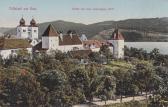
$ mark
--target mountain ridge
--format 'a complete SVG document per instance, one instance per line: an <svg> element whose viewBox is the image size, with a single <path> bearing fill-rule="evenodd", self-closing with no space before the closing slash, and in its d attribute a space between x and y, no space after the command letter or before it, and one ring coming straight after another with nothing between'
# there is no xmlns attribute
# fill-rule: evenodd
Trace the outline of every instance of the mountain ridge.
<svg viewBox="0 0 168 107"><path fill-rule="evenodd" d="M46 22L38 24L39 28L39 35L41 36L42 34L49 24L52 24L55 28L56 30L61 31L65 33L69 30L75 30L79 35L83 34L83 33L87 35L87 37L91 39L92 38L96 39L101 37L103 39L108 39L108 35L109 35L111 31L113 31L116 27L123 30L121 30L124 35L124 36L126 39L126 41L138 41L142 39L143 42L143 40L147 41L146 36L149 36L150 40L152 40L153 42L153 36L155 39L154 41L156 41L161 38L157 38L157 33L159 37L160 37L159 35L166 35L164 39L161 37L164 40L166 38L167 41L168 29L168 17L165 17L161 18L149 18L133 19L129 19L116 21L110 20L112 21L107 21L99 22L91 24L87 24L71 22L61 20ZM13 28L3 33L8 34L16 35L16 28ZM105 31L104 32L104 33L101 32ZM132 38L134 39L131 39Z"/></svg>

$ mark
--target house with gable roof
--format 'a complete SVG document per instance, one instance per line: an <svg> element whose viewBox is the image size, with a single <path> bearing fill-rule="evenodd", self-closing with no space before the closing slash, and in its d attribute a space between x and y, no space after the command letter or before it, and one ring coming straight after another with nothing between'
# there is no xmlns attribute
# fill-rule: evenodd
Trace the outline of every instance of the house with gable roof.
<svg viewBox="0 0 168 107"><path fill-rule="evenodd" d="M3 59L7 59L11 57L9 56L16 56L19 50L26 49L28 53L30 53L31 55L32 51L32 47L28 41L29 40L22 39L8 38L0 38L0 55L2 58Z"/></svg>
<svg viewBox="0 0 168 107"><path fill-rule="evenodd" d="M101 47L101 46L106 45L108 45L112 54L113 54L113 57L117 59L120 58L124 58L124 38L122 34L120 33L118 29L115 29L111 36L110 35L110 39L108 40L102 40L104 41L96 40L85 40L81 41L83 42L83 45L85 49L89 49L93 51L94 52L99 52L99 51Z"/></svg>
<svg viewBox="0 0 168 107"><path fill-rule="evenodd" d="M34 49L35 51L46 50L48 52L54 50L59 50L63 52L66 52L76 50L83 50L84 48L83 49L83 44L79 37L75 32L71 31L70 30L67 34L59 33L56 30L53 26L53 25L50 24L44 32L42 36L42 39L40 43L36 45Z"/></svg>
<svg viewBox="0 0 168 107"><path fill-rule="evenodd" d="M48 52L52 50L59 50L63 52L73 51L82 50L90 50L94 52L98 52L99 51L101 46L104 45L108 45L111 51L112 54L113 52L113 57L118 59L119 58L124 58L124 39L122 35L119 31L118 29L115 29L109 40L102 41L94 40L88 40L86 39L82 40L75 32L71 31L70 30L67 34L59 33L57 32L51 24L50 24L45 31L42 36L42 41L38 44L37 45L34 49L38 51L43 50L48 51Z"/></svg>

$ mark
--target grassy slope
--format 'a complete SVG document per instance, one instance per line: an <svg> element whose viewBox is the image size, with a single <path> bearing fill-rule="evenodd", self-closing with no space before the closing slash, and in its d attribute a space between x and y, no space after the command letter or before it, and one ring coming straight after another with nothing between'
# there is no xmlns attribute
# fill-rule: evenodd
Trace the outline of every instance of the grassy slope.
<svg viewBox="0 0 168 107"><path fill-rule="evenodd" d="M113 70L118 70L116 69L122 68L126 70L133 68L134 66L130 63L123 61L118 60L116 61L111 61L110 64L104 66L107 68Z"/></svg>
<svg viewBox="0 0 168 107"><path fill-rule="evenodd" d="M135 101L133 102L121 103L115 104L104 106L105 107L147 107L147 106L145 102L146 101Z"/></svg>

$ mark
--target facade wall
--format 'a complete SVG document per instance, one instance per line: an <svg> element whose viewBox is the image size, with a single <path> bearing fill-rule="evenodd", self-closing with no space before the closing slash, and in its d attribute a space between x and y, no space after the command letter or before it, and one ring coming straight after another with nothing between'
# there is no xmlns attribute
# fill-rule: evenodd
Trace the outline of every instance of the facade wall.
<svg viewBox="0 0 168 107"><path fill-rule="evenodd" d="M29 35L29 38L32 39L38 39L38 27L28 27L29 34L28 32Z"/></svg>
<svg viewBox="0 0 168 107"><path fill-rule="evenodd" d="M51 49L56 50L59 44L59 38L57 37L49 37L49 49Z"/></svg>
<svg viewBox="0 0 168 107"><path fill-rule="evenodd" d="M7 59L10 58L11 55L15 56L16 54L17 56L17 52L21 49L10 49L6 50L0 50L0 54L3 59ZM32 54L32 48L27 48L29 54Z"/></svg>
<svg viewBox="0 0 168 107"><path fill-rule="evenodd" d="M17 38L28 38L29 34L28 36L28 27L17 27Z"/></svg>
<svg viewBox="0 0 168 107"><path fill-rule="evenodd" d="M49 38L47 37L42 37L42 48L46 48L45 49L49 48Z"/></svg>
<svg viewBox="0 0 168 107"><path fill-rule="evenodd" d="M124 58L124 40L109 40L109 42L113 44L113 51L112 49L113 53L114 58Z"/></svg>
<svg viewBox="0 0 168 107"><path fill-rule="evenodd" d="M26 27L21 26L17 27L17 38L27 38L34 39L38 39L38 27Z"/></svg>
<svg viewBox="0 0 168 107"><path fill-rule="evenodd" d="M118 57L120 58L124 58L124 40L118 40L119 45L118 46Z"/></svg>
<svg viewBox="0 0 168 107"><path fill-rule="evenodd" d="M42 48L45 48L51 50L56 50L58 47L59 42L59 38L57 37L42 37Z"/></svg>
<svg viewBox="0 0 168 107"><path fill-rule="evenodd" d="M66 52L74 50L79 50L77 49L81 50L84 49L82 44L80 45L68 45L58 46L57 49L63 52Z"/></svg>
<svg viewBox="0 0 168 107"><path fill-rule="evenodd" d="M11 54L12 54L12 50L0 50L0 54L3 60L4 59L8 59Z"/></svg>
<svg viewBox="0 0 168 107"><path fill-rule="evenodd" d="M91 48L92 52L99 52L100 50L100 48Z"/></svg>

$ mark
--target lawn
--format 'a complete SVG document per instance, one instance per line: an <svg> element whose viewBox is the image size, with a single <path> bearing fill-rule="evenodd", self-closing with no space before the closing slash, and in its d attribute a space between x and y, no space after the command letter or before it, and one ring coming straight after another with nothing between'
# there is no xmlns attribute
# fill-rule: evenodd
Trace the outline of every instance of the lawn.
<svg viewBox="0 0 168 107"><path fill-rule="evenodd" d="M127 69L125 70L130 69L134 67L132 64L122 60L116 60L112 61L108 64L104 66L109 69L114 70L121 68L125 69Z"/></svg>
<svg viewBox="0 0 168 107"><path fill-rule="evenodd" d="M132 102L121 103L109 105L103 106L106 107L147 107L146 103L144 102L146 101L130 101Z"/></svg>

